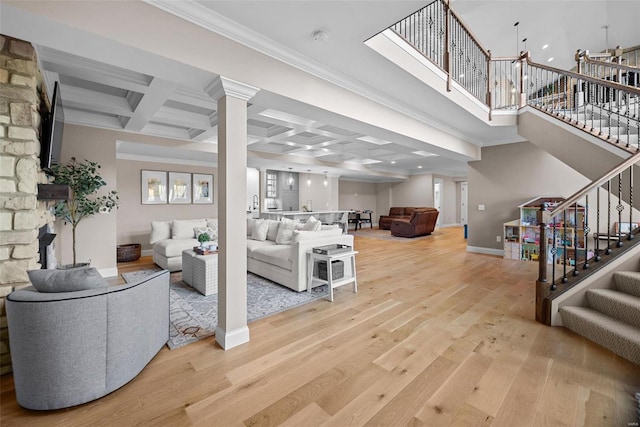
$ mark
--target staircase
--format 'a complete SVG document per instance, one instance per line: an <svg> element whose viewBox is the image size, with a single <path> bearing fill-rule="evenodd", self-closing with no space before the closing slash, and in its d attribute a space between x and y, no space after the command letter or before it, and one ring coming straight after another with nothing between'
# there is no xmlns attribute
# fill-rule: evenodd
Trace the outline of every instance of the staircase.
<svg viewBox="0 0 640 427"><path fill-rule="evenodd" d="M493 58L466 27L447 0L436 0L368 40L368 45L427 84L438 81L415 69L415 62L401 64L405 57L392 47L406 44L423 56L419 62L439 76L443 73L450 99L480 118L486 110L488 123L499 126L502 113L518 110L518 134L589 178L593 181L556 207L543 205L539 211L540 237L539 275L536 284L536 320L547 325L557 324L560 318L563 325L635 363L640 365L640 272L612 272L623 253L637 256L640 252L640 229L624 234L617 226L640 223L640 204L632 188L640 188L640 86L636 83L640 71L636 55L632 65L617 53L617 62L592 65L587 55L577 55L577 72L562 70L532 62L527 51L517 57ZM586 212L580 223L575 218L575 236L569 239L557 237L566 235L567 212L577 212L579 206ZM476 111L458 96L460 88L483 108ZM554 121L553 132L541 120ZM586 306L572 306L574 300L587 302ZM570 264L565 257L569 250L574 254ZM603 274L616 279L598 282ZM598 159L585 164L583 158ZM565 254L564 262L558 254Z"/></svg>
<svg viewBox="0 0 640 427"><path fill-rule="evenodd" d="M565 306L560 308L560 313L563 325L569 329L606 348L622 357L640 365L640 272L625 271L614 273L614 289L589 289L586 293L587 306Z"/></svg>

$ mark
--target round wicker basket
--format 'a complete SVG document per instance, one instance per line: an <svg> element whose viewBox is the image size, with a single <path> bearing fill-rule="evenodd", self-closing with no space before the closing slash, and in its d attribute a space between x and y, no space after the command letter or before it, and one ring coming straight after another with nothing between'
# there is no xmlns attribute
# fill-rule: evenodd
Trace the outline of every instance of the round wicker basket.
<svg viewBox="0 0 640 427"><path fill-rule="evenodd" d="M120 245L117 246L117 262L131 262L139 259L141 255L141 245L137 243L132 244Z"/></svg>

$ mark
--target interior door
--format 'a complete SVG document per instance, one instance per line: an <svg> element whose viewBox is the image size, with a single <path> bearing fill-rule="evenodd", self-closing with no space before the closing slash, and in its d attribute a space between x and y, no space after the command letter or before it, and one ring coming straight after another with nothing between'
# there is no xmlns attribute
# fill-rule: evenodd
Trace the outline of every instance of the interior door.
<svg viewBox="0 0 640 427"><path fill-rule="evenodd" d="M434 202L434 206L439 212L437 220L436 226L440 226L442 222L443 213L442 209L443 201L443 180L435 177L434 182L434 196L433 198Z"/></svg>
<svg viewBox="0 0 640 427"><path fill-rule="evenodd" d="M460 221L463 225L467 224L468 218L468 182L461 182L461 196L460 217Z"/></svg>

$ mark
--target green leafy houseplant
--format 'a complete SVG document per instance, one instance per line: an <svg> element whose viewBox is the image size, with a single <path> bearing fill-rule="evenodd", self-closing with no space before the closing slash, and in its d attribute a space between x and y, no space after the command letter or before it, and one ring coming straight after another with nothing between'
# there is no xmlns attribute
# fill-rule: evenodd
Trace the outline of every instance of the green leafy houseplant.
<svg viewBox="0 0 640 427"><path fill-rule="evenodd" d="M201 247L204 247L204 243L210 241L211 239L210 235L207 233L201 233L200 235L199 233L197 240L201 243Z"/></svg>
<svg viewBox="0 0 640 427"><path fill-rule="evenodd" d="M95 193L102 187L107 184L99 174L100 164L86 160L80 162L73 157L65 164L53 165L52 170L55 184L68 184L72 191L70 199L65 201L58 201L54 207L54 215L72 226L73 267L77 265L76 258L76 229L80 222L86 218L90 217L104 209L109 211L118 205L119 199L117 192L112 190L106 195L99 196Z"/></svg>

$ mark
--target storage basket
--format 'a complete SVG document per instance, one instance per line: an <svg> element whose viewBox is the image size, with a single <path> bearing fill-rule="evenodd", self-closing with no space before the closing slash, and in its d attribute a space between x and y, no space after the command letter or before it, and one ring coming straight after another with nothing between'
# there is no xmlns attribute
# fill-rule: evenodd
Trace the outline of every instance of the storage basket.
<svg viewBox="0 0 640 427"><path fill-rule="evenodd" d="M340 279L344 277L344 262L340 260L333 260L332 263L332 280ZM323 280L327 280L328 275L327 274L327 261L318 261L318 277Z"/></svg>
<svg viewBox="0 0 640 427"><path fill-rule="evenodd" d="M117 262L130 262L135 261L139 259L141 255L141 244L133 243L135 244L117 245Z"/></svg>

